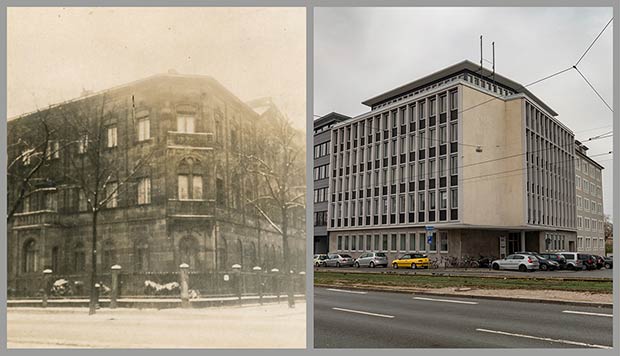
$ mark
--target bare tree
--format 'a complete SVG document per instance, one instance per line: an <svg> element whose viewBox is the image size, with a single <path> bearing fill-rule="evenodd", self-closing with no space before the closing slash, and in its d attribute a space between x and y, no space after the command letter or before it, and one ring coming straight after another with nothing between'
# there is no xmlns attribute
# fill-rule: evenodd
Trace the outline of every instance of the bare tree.
<svg viewBox="0 0 620 356"><path fill-rule="evenodd" d="M304 223L295 224L295 218L301 216L305 210L305 152L303 143L306 137L293 128L289 120L281 115L274 115L267 118L272 121L264 123L265 132L259 134L260 139L256 144L261 147L250 155L245 155L248 173L256 176L259 183L257 196L252 199L245 197L246 201L255 208L258 212L282 238L284 271L288 273L292 268L293 264L291 259L293 255L289 245L295 236L291 236L291 228L304 228ZM289 306L294 306L293 291L289 287ZM302 232L298 230L298 235L305 236Z"/></svg>
<svg viewBox="0 0 620 356"><path fill-rule="evenodd" d="M155 153L155 149L148 150L137 157L129 158L125 151L118 149L118 126L126 121L133 121L133 109L116 105L112 102L108 102L105 94L94 97L88 98L72 105L64 105L62 114L64 126L67 130L68 141L77 145L77 154L70 162L71 166L66 178L79 189L81 198L85 199L87 210L91 215L91 268L89 314L96 313L97 297L96 284L98 279L97 264L97 255L98 219L103 209L117 206L118 192L130 182L142 169L148 165ZM131 130L134 125L127 125ZM130 149L124 146L124 150Z"/></svg>
<svg viewBox="0 0 620 356"><path fill-rule="evenodd" d="M7 146L8 152L14 152L7 164L7 176L9 184L9 194L12 194L8 207L7 220L7 224L12 221L15 214L22 208L24 201L33 194L40 179L37 174L47 163L48 154L54 154L54 152L48 152L51 138L55 131L48 124L47 119L49 111L39 111L32 117L33 121L30 125L16 126L14 130L9 129L8 135L9 140L16 139Z"/></svg>

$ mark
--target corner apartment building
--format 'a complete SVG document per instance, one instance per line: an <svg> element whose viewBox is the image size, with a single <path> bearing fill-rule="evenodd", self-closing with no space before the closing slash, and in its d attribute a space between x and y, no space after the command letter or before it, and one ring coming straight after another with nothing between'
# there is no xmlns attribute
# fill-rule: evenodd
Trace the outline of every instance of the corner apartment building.
<svg viewBox="0 0 620 356"><path fill-rule="evenodd" d="M605 256L605 233L603 203L602 180L602 171L604 167L586 155L588 147L578 141L575 141L575 167L576 179L575 183L577 216L577 251L582 252L595 254Z"/></svg>
<svg viewBox="0 0 620 356"><path fill-rule="evenodd" d="M314 120L314 130L313 143L314 141L313 156L314 161L313 169L314 195L313 199L314 205L314 241L313 250L315 254L320 253L327 254L329 249L327 230L328 195L330 170L330 149L331 129L336 123L350 119L350 117L333 112Z"/></svg>
<svg viewBox="0 0 620 356"><path fill-rule="evenodd" d="M32 142L33 154L19 158L8 180L9 207L16 201L20 184L14 178L44 158L44 162L31 181L33 187L8 225L8 284L15 293L26 295L36 291L42 270L51 267L54 277L86 281L92 264L96 263L102 274L108 273L111 265L118 264L128 273L176 272L180 263L187 263L194 272L213 272L230 270L233 264L240 263L246 271L257 265L269 268L282 266L284 253L282 237L245 201L261 195L268 189L257 178L248 173L244 156L257 155L269 161L268 145L260 145L260 139L276 128L275 115L281 115L273 105L258 113L211 77L169 73L151 77L56 105L41 111L11 119L8 123L8 158L10 163L25 152L24 142ZM91 261L91 214L84 187L79 184L78 170L95 146L100 147L110 167L109 187L119 188L100 211L98 225L98 260ZM300 209L288 222L290 237L288 254L299 269L303 269L305 254L305 211ZM100 112L106 112L101 137L86 136L65 124L70 119L88 129ZM128 177L129 170L149 152L154 152L153 158L122 186L117 183ZM43 118L51 130L46 157L41 157L43 132L40 122ZM275 212L271 218L278 223ZM99 138L103 143L94 145Z"/></svg>
<svg viewBox="0 0 620 356"><path fill-rule="evenodd" d="M451 256L502 256L520 250L576 250L575 170L574 165L575 150L573 132L559 121L556 112L519 83L467 61L459 63L364 101L370 111L335 125L330 132L331 173L328 198L329 250L346 252L356 256L365 251L386 251L391 258L402 252L423 252L436 259ZM557 245L544 245L547 239L558 241Z"/></svg>

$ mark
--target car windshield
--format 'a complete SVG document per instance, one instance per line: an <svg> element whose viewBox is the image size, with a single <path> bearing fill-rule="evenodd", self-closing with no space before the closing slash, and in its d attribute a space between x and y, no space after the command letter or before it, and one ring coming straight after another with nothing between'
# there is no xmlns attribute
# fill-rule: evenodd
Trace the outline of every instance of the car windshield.
<svg viewBox="0 0 620 356"><path fill-rule="evenodd" d="M415 253L417 254L412 254L411 257L414 258L422 258L426 257L422 254L419 254Z"/></svg>
<svg viewBox="0 0 620 356"><path fill-rule="evenodd" d="M340 256L343 258L351 258L351 256L347 254L341 254Z"/></svg>
<svg viewBox="0 0 620 356"><path fill-rule="evenodd" d="M376 253L375 255L378 257L386 257L386 254L384 253Z"/></svg>

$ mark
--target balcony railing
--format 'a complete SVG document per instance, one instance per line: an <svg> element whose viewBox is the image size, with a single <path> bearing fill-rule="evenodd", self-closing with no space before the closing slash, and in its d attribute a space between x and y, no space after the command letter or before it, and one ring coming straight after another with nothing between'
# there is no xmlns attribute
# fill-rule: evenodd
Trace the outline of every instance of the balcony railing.
<svg viewBox="0 0 620 356"><path fill-rule="evenodd" d="M183 132L169 131L167 135L167 147L172 148L179 148L202 149L212 149L214 142L214 137L212 133L187 133Z"/></svg>
<svg viewBox="0 0 620 356"><path fill-rule="evenodd" d="M59 224L59 216L56 211L46 210L30 212L20 213L14 214L13 227L34 227L38 226L55 225Z"/></svg>
<svg viewBox="0 0 620 356"><path fill-rule="evenodd" d="M211 200L171 200L168 201L167 208L167 215L171 217L182 218L208 218L213 216L215 202Z"/></svg>

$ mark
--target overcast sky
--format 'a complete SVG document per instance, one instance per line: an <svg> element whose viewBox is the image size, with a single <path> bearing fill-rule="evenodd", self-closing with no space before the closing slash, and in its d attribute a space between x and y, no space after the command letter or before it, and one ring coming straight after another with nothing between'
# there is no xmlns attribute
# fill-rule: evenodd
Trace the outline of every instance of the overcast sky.
<svg viewBox="0 0 620 356"><path fill-rule="evenodd" d="M316 8L315 13L314 56L314 115L323 115L335 111L353 117L369 110L360 103L364 100L466 59L479 63L479 35L484 35L484 58L491 60L491 42L495 41L496 72L524 85L571 66L575 63L613 15L611 8ZM574 69L528 88L558 113L558 119L574 131L575 137L583 142L589 138L612 130L612 113ZM612 25L610 25L581 62L578 67L609 104L613 104ZM613 215L612 194L612 154L593 158L604 166L603 177L604 213ZM612 137L585 143L590 149L587 154L594 155L612 151Z"/></svg>
<svg viewBox="0 0 620 356"><path fill-rule="evenodd" d="M84 89L98 91L173 69L182 74L211 75L243 101L270 96L298 127L305 130L306 114L306 30L305 8L10 8L7 12L8 24L7 56L8 60L8 118L54 103L78 97Z"/></svg>

